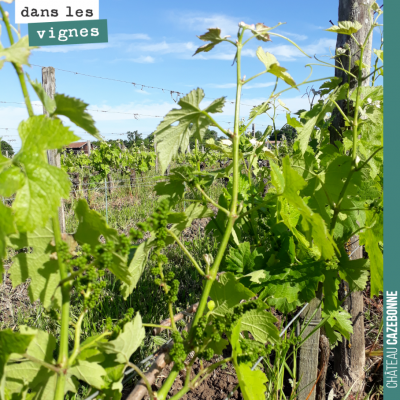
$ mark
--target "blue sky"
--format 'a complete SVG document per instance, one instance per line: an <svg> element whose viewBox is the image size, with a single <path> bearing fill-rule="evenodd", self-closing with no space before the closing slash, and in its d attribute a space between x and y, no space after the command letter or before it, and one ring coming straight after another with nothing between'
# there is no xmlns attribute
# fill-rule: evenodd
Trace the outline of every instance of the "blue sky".
<svg viewBox="0 0 400 400"><path fill-rule="evenodd" d="M186 94L197 86L204 89L206 98L203 102L205 106L214 98L225 96L231 101L235 98L235 68L232 64L235 51L233 46L227 43L219 44L211 52L191 57L197 48L203 44L196 36L205 33L207 28L218 27L222 29L222 34L235 37L240 21L250 24L261 22L271 27L280 22L287 22L274 31L294 40L310 56L324 57L327 62L335 47L336 35L323 30L330 26L329 19L337 24L338 1L308 0L302 3L297 0L265 1L207 1L198 2L176 1L169 2L154 0L150 1L100 0L100 19L108 19L109 42L100 44L50 46L34 50L30 59L31 64L56 67L56 86L58 92L81 98L90 105L90 109L109 112L91 111L99 130L106 139L126 138L121 133L137 130L146 136L154 130L161 119L152 116L164 116L175 104L169 89ZM296 82L301 82L309 75L309 69L304 65L312 61L288 42L275 37L272 42L251 41L243 52L242 73L249 77L265 69L255 55L258 45L275 55L282 66L286 67ZM15 73L11 65L5 65L0 72L0 127L0 135L18 150L20 145L16 129L19 123L27 114L22 104L6 104L1 101L22 102L23 98ZM246 118L252 106L259 104L269 96L274 80L272 75L266 74L250 83L243 89L241 115ZM309 107L304 85L301 91L291 90L285 93L282 99L292 112ZM224 112L216 117L223 127L233 126L233 105L228 103ZM333 68L314 67L312 80L335 75ZM138 85L94 78L62 71L60 69L136 83ZM32 78L41 80L41 67L24 67ZM256 123L256 130L264 130L271 121L263 115ZM1 3L10 14L10 20L14 22L14 4ZM278 127L285 123L285 115L282 109L277 121ZM90 139L90 135L84 133L78 128L73 129L84 140ZM378 30L374 35L374 47L379 48L380 36ZM140 87L141 84L167 89L165 91ZM4 29L1 39L4 46L8 45ZM27 35L27 23L21 26L22 35ZM35 107L36 113L41 114L41 107ZM146 115L134 118L133 113ZM320 83L316 82L313 88L318 89ZM31 100L38 100L32 92ZM280 83L280 88L284 89L286 84Z"/></svg>

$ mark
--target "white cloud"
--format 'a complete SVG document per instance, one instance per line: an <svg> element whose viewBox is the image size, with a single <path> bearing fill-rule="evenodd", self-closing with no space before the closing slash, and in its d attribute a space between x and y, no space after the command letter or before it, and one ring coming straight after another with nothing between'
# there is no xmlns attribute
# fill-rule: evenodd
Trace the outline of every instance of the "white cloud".
<svg viewBox="0 0 400 400"><path fill-rule="evenodd" d="M155 59L153 57L149 56L140 56L136 58L127 59L130 61L136 63L154 63L155 61Z"/></svg>
<svg viewBox="0 0 400 400"><path fill-rule="evenodd" d="M275 82L267 82L265 83L259 83L251 84L247 84L243 86L243 89L251 89L262 88L269 87L275 85Z"/></svg>
<svg viewBox="0 0 400 400"><path fill-rule="evenodd" d="M151 95L151 93L144 90L138 90L140 89L136 90L135 91L135 92L140 94L147 95Z"/></svg>
<svg viewBox="0 0 400 400"><path fill-rule="evenodd" d="M182 13L180 14L172 14L171 18L175 21L174 22L178 21L179 24L186 29L189 29L196 32L199 35L204 33L210 28L215 28L217 27L221 29L221 33L223 36L230 35L236 35L238 28L238 24L242 19L229 16L222 14L214 14L210 16L205 15L201 16L197 13Z"/></svg>
<svg viewBox="0 0 400 400"><path fill-rule="evenodd" d="M192 54L197 47L191 42L172 43L168 43L165 41L161 41L163 42L148 44L136 44L132 43L128 48L128 52L136 52L140 51L147 52L155 52L159 54L180 53L185 53Z"/></svg>
<svg viewBox="0 0 400 400"><path fill-rule="evenodd" d="M236 83L228 83L224 84L209 84L207 85L208 87L217 88L225 89L230 88L234 88L236 87Z"/></svg>
<svg viewBox="0 0 400 400"><path fill-rule="evenodd" d="M281 45L267 45L264 50L271 53L277 57L278 61L294 61L300 58L306 57L303 53L294 46L290 44L285 44ZM323 38L316 42L310 44L302 46L301 47L305 53L311 56L315 54L320 55L324 53L328 54L330 48L335 48L336 44L336 39L331 39ZM244 49L241 54L244 56L256 57L256 52L252 49Z"/></svg>
<svg viewBox="0 0 400 400"><path fill-rule="evenodd" d="M146 34L127 34L122 33L118 34L110 34L109 37L114 41L118 41L118 40L122 41L141 40L150 40L150 37Z"/></svg>
<svg viewBox="0 0 400 400"><path fill-rule="evenodd" d="M305 40L309 37L303 34L294 33L285 31L277 30L276 33L280 34L287 37L292 38L299 41Z"/></svg>

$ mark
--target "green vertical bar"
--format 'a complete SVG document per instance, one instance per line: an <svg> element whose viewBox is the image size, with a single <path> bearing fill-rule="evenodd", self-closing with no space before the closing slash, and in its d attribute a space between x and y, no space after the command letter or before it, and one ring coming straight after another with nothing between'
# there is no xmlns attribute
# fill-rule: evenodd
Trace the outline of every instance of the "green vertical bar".
<svg viewBox="0 0 400 400"><path fill-rule="evenodd" d="M384 5L384 61L385 65L384 76L384 247L384 360L383 364L384 384L384 400L400 400L399 364L399 352L400 346L398 334L398 298L400 291L399 243L400 239L399 231L400 223L400 185L399 174L400 166L399 162L400 140L399 107L400 82L399 78L400 62L399 25L400 13L400 0L385 0Z"/></svg>

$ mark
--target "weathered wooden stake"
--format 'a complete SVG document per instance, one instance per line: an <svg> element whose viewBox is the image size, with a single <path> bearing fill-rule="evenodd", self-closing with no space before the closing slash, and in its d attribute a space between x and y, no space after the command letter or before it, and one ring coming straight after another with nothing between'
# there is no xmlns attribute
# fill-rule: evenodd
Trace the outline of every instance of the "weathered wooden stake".
<svg viewBox="0 0 400 400"><path fill-rule="evenodd" d="M316 393L315 389L309 397L309 394L316 381L317 377L320 332L318 329L313 335L309 337L305 343L301 347L299 353L299 361L298 378L300 381L298 392L297 400L315 400ZM300 317L303 323L309 321L309 320L317 308L319 308L309 323L302 335L303 339L321 322L321 308L319 307L322 295L322 285L320 285L316 298L311 301L309 305L302 313Z"/></svg>
<svg viewBox="0 0 400 400"><path fill-rule="evenodd" d="M45 91L50 98L54 99L55 92L56 88L55 77L55 69L52 67L42 67L42 85ZM56 149L54 150L47 150L48 164L61 168L61 162L60 155ZM59 208L59 221L61 232L65 232L66 227L63 203L63 199L61 199L61 205ZM49 115L43 106L43 114L49 116Z"/></svg>

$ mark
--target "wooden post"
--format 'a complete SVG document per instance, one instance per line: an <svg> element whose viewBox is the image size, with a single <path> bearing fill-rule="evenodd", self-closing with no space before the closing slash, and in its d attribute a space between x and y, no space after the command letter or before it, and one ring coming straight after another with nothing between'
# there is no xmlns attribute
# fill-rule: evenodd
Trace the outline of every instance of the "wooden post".
<svg viewBox="0 0 400 400"><path fill-rule="evenodd" d="M56 88L55 77L55 69L52 67L42 67L42 85L45 91L50 98L54 99L55 92ZM56 149L54 150L47 150L47 156L49 165L55 166L61 168L61 160L60 155ZM63 203L63 199L61 199L61 205L59 208L59 221L61 232L65 232L66 227L65 223L65 219ZM43 114L49 115L43 106Z"/></svg>
<svg viewBox="0 0 400 400"><path fill-rule="evenodd" d="M342 307L352 315L353 333L350 337L350 341L343 337L334 350L334 370L338 376L353 393L363 393L365 382L365 341L364 326L363 293L356 291L347 296L349 289L347 284L342 280L339 289L339 300L345 300ZM354 34L354 39L350 36L342 34L337 35L336 49L343 48L347 45L349 49L346 55L336 59L335 64L345 70L349 70L349 61L348 52L352 55L350 69L353 74L358 70L356 63L360 57L360 52L356 40L361 44L365 42L374 17L369 2L360 2L356 0L339 0L338 21L346 21L359 22L361 26L360 30ZM361 71L364 79L360 85L369 87L369 80L368 76L370 72L373 33L369 37L363 53L362 64L367 66ZM335 108L332 114L333 121L330 130L330 141L333 145L336 140L342 141L340 134L341 130L347 129L339 111ZM358 236L352 236L351 241L352 260L363 258L362 248L359 249ZM348 81L348 76L345 71L335 68L335 76L342 79L342 85ZM349 79L351 90L357 86L357 81L350 76ZM339 106L344 110L344 100L339 100Z"/></svg>
<svg viewBox="0 0 400 400"><path fill-rule="evenodd" d="M88 150L87 153L89 157L91 154L91 142L89 139L87 142L87 146Z"/></svg>
<svg viewBox="0 0 400 400"><path fill-rule="evenodd" d="M8 155L8 150L6 150L5 153L6 158L10 157Z"/></svg>
<svg viewBox="0 0 400 400"><path fill-rule="evenodd" d="M353 332L350 336L350 341L342 336L342 341L338 343L334 350L334 370L349 388L352 387L352 392L357 393L363 393L365 382L365 374L364 370L365 362L365 345L364 322L364 303L363 292L355 291L348 295L349 289L348 285L345 281L341 281L339 288L339 300L345 300L342 305L343 309L351 314L352 318ZM359 244L359 236L353 235L350 240L351 260L363 258L363 248Z"/></svg>
<svg viewBox="0 0 400 400"><path fill-rule="evenodd" d="M252 127L252 136L255 137L255 125L253 122Z"/></svg>
<svg viewBox="0 0 400 400"><path fill-rule="evenodd" d="M319 344L320 330L317 330L313 335L309 337L301 347L299 353L299 359L298 380L300 380L300 384L299 384L297 400L315 400L316 394L315 389L309 397L309 395L317 379L318 360L319 352ZM308 321L314 313L317 308L319 308L303 333L302 337L304 338L321 322L321 316L320 299L322 296L322 286L321 283L316 297L311 301L309 305L302 313L300 317L303 323Z"/></svg>

